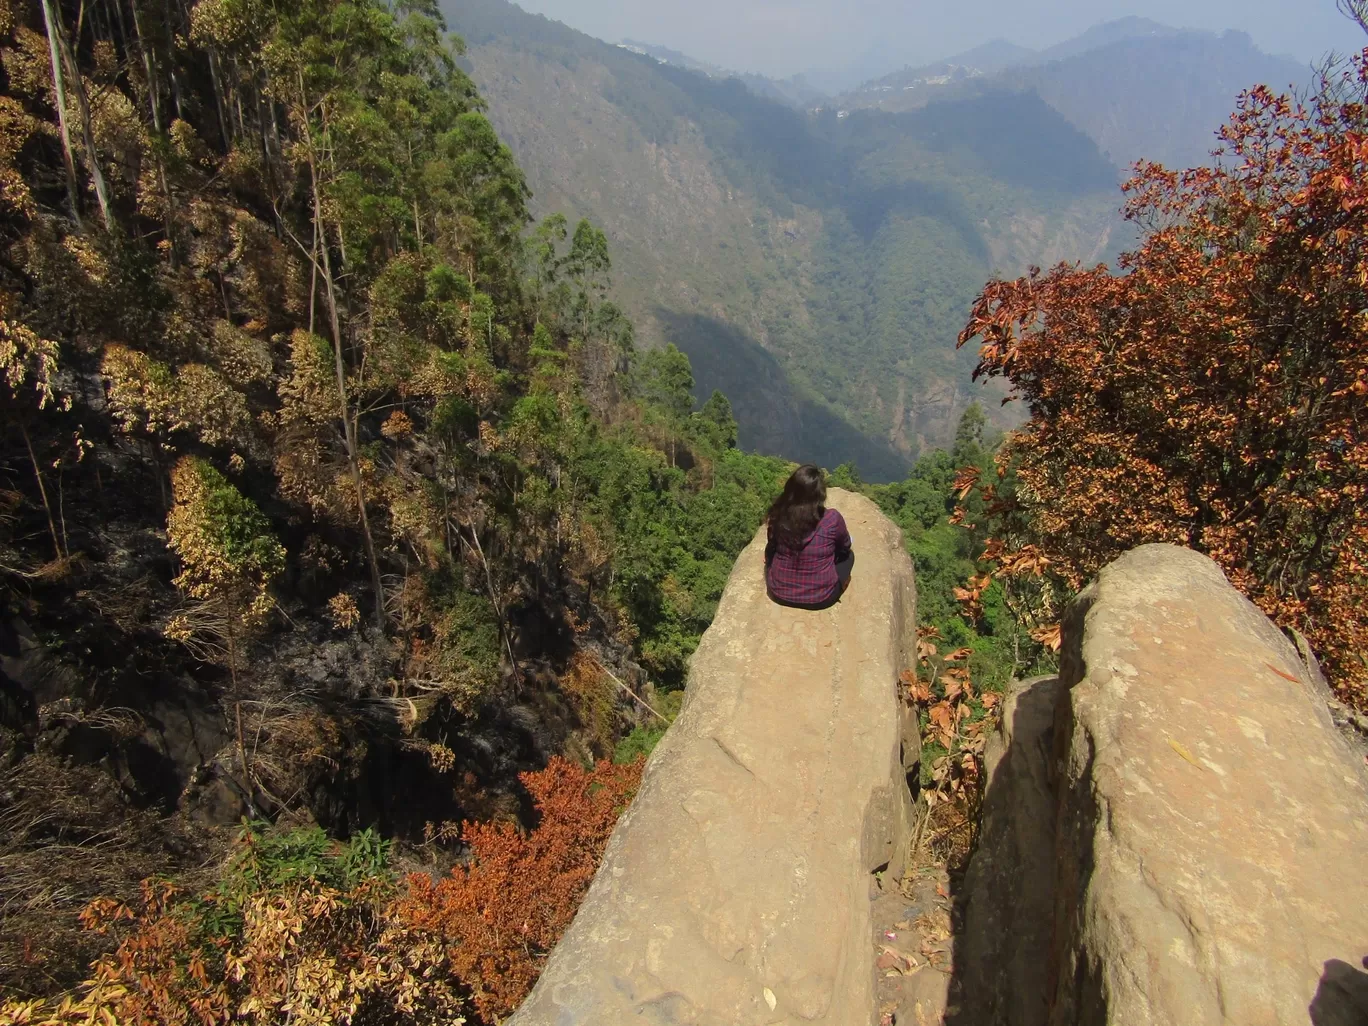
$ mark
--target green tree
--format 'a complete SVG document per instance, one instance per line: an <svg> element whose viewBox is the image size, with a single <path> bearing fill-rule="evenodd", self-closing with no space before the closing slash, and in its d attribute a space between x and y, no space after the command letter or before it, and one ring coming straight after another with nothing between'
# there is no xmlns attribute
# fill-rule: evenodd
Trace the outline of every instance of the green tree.
<svg viewBox="0 0 1368 1026"><path fill-rule="evenodd" d="M964 409L957 426L952 456L953 460L960 466L978 465L984 458L984 434L987 423L986 415L982 407L977 401L973 401Z"/></svg>
<svg viewBox="0 0 1368 1026"><path fill-rule="evenodd" d="M648 351L639 358L637 369L637 392L647 404L656 408L674 421L681 421L688 417L692 409L694 380L688 357L671 342L664 349Z"/></svg>
<svg viewBox="0 0 1368 1026"><path fill-rule="evenodd" d="M701 422L708 426L716 446L722 449L734 448L738 438L738 426L732 411L731 403L724 394L718 390L714 390L697 415Z"/></svg>
<svg viewBox="0 0 1368 1026"><path fill-rule="evenodd" d="M275 605L270 586L284 570L286 554L260 510L206 460L186 456L172 470L173 506L167 518L168 543L182 562L174 584L198 604L171 617L165 629L168 636L191 644L205 635L221 643L232 676L237 679L242 642L261 627Z"/></svg>
<svg viewBox="0 0 1368 1026"><path fill-rule="evenodd" d="M573 315L583 338L588 336L591 316L596 303L601 301L609 286L608 273L612 268L606 235L587 220L580 219L572 236L570 249L563 263L563 271L573 286Z"/></svg>

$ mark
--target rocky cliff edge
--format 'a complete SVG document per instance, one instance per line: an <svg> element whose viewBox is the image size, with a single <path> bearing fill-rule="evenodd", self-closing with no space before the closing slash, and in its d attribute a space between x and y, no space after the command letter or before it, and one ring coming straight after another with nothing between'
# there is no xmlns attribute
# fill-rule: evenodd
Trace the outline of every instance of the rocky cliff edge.
<svg viewBox="0 0 1368 1026"><path fill-rule="evenodd" d="M764 530L738 558L715 619L692 660L685 706L648 763L638 795L620 822L579 912L511 1026L610 1026L647 1023L728 1026L813 1023L867 1026L875 1017L869 899L871 874L885 867L897 874L911 814L907 777L920 758L914 723L906 721L897 694L898 673L914 664L916 619L913 569L897 528L868 499L833 489L828 504L844 513L857 555L852 586L838 605L821 613L783 608L768 601L763 582Z"/></svg>

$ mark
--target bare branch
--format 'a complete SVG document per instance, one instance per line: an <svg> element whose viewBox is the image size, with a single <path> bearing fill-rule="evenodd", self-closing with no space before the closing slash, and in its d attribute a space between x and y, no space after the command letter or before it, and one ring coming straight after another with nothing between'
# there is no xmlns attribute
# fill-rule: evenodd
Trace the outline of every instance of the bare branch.
<svg viewBox="0 0 1368 1026"><path fill-rule="evenodd" d="M1368 0L1336 0L1339 11L1359 25L1368 34Z"/></svg>

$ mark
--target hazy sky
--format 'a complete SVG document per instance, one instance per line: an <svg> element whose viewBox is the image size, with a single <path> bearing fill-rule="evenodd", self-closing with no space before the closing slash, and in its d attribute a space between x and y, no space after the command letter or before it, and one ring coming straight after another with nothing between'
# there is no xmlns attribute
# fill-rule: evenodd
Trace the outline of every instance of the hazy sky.
<svg viewBox="0 0 1368 1026"><path fill-rule="evenodd" d="M631 38L664 45L732 69L782 76L811 68L841 68L866 59L893 67L947 56L998 36L1033 48L1054 44L1100 22L1134 13L1174 26L1218 30L1233 28L1248 31L1263 50L1309 61L1330 49L1357 50L1366 43L1363 32L1336 11L1335 0L1037 0L1033 4L1014 0L516 0L524 7L609 41Z"/></svg>

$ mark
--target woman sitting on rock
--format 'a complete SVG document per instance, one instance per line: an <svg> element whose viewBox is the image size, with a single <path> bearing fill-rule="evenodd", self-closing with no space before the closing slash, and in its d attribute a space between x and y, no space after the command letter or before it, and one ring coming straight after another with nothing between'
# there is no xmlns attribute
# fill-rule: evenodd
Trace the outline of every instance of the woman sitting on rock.
<svg viewBox="0 0 1368 1026"><path fill-rule="evenodd" d="M826 486L823 472L815 466L805 465L796 469L767 513L768 539L765 556L767 590L771 598L779 604L809 609L825 609L837 602L848 586L854 561L851 538L842 515L837 510L825 508Z"/></svg>

